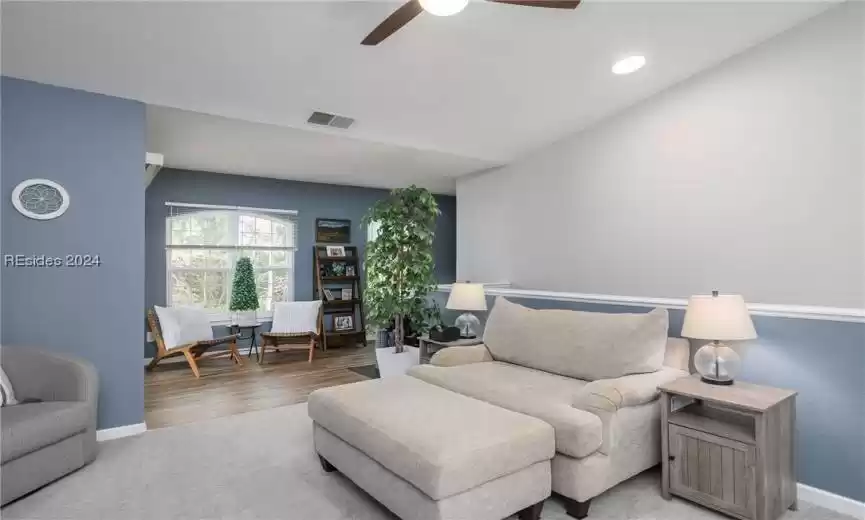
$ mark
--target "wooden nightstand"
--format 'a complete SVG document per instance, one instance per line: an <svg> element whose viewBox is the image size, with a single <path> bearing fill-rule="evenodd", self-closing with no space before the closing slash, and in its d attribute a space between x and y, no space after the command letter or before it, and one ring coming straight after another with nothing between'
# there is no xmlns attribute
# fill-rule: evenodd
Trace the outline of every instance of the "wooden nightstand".
<svg viewBox="0 0 865 520"><path fill-rule="evenodd" d="M728 386L709 385L694 377L688 377L660 386L662 411L662 494L667 500L676 495L737 518L749 520L773 520L781 516L787 508L797 510L797 487L794 452L795 438L795 392L741 382Z"/></svg>

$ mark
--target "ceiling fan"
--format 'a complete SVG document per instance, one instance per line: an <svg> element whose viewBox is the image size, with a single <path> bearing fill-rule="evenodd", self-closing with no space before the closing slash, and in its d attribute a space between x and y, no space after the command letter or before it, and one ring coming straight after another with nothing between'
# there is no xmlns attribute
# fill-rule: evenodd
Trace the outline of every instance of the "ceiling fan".
<svg viewBox="0 0 865 520"><path fill-rule="evenodd" d="M455 14L462 10L469 0L410 0L395 11L372 31L361 43L370 46L377 45L401 28L425 10L439 16L445 16ZM485 0L490 2L535 7L563 9L574 9L579 5L581 0Z"/></svg>

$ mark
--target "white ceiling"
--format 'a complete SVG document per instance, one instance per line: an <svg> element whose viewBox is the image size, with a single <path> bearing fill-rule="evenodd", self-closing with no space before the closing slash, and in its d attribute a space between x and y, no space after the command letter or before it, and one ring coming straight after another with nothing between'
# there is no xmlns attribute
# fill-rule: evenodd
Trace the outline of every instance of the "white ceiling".
<svg viewBox="0 0 865 520"><path fill-rule="evenodd" d="M133 99L180 110L149 108L149 151L164 153L167 166L387 187L416 182L442 192L453 192L455 176L503 163L589 125L800 22L829 7L827 2L610 2L587 0L574 12L472 2L464 12L446 19L423 14L378 47L359 46L360 40L398 5L390 2L82 2L2 2L2 70L4 74ZM354 127L344 131L311 127L304 123L312 110L333 112L358 119ZM621 77L610 74L612 61L629 53L645 54L649 64L635 75Z"/></svg>
<svg viewBox="0 0 865 520"><path fill-rule="evenodd" d="M489 167L485 161L432 151L424 151L298 129L244 121L150 105L147 110L148 126L148 149L158 151L172 167L198 170L374 187L396 187L416 184L440 193L455 193L455 177Z"/></svg>

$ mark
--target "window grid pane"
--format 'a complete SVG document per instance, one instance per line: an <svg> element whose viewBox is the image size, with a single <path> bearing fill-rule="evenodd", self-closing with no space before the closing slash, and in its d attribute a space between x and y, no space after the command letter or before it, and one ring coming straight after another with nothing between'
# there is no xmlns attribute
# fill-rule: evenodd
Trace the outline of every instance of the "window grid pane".
<svg viewBox="0 0 865 520"><path fill-rule="evenodd" d="M169 217L167 244L169 292L169 305L200 306L218 316L227 316L235 265L240 256L247 256L253 261L261 315L272 312L274 302L292 300L294 291L293 282L295 222L239 213L228 211L213 211L194 214ZM259 249L254 246L272 248L281 246L285 249ZM183 249L183 244L196 247Z"/></svg>

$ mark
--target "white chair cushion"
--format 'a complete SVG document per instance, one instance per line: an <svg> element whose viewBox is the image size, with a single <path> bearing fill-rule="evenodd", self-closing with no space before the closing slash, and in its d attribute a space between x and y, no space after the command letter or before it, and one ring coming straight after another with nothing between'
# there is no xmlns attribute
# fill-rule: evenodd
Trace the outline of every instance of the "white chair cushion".
<svg viewBox="0 0 865 520"><path fill-rule="evenodd" d="M213 340L213 332L208 315L203 309L188 307L173 307L169 308L156 306L154 308L158 316L164 343L168 351L192 342L203 341Z"/></svg>
<svg viewBox="0 0 865 520"><path fill-rule="evenodd" d="M322 302L320 301L309 301L305 302L279 302L274 304L273 320L270 333L294 333L298 334L309 333L314 333L318 331L318 322L319 312Z"/></svg>

